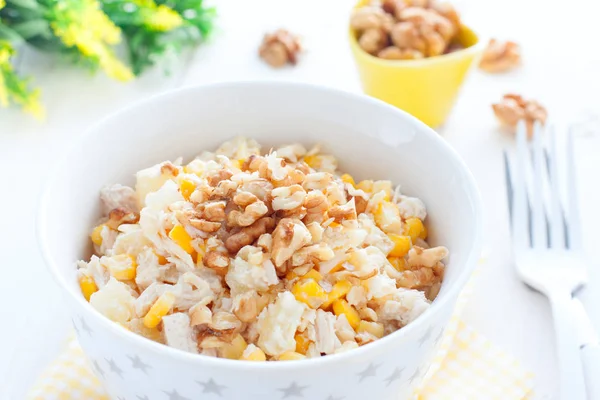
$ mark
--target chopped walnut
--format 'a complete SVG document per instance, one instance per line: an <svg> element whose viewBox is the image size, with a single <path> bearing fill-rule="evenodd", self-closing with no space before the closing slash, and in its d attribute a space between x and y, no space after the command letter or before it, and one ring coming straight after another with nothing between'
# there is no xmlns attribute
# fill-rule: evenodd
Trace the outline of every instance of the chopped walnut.
<svg viewBox="0 0 600 400"><path fill-rule="evenodd" d="M292 265L293 267L309 264L316 264L323 261L327 261L331 260L334 256L334 252L326 243L317 244L304 247L295 252L292 257Z"/></svg>
<svg viewBox="0 0 600 400"><path fill-rule="evenodd" d="M267 217L263 217L250 226L242 229L238 232L230 236L225 242L225 246L229 252L236 253L243 247L252 243L262 235L266 233L275 226L275 222L273 218Z"/></svg>
<svg viewBox="0 0 600 400"><path fill-rule="evenodd" d="M204 324L208 324L212 322L212 311L206 305L199 303L189 309L189 314L191 322L190 325L195 326Z"/></svg>
<svg viewBox="0 0 600 400"><path fill-rule="evenodd" d="M357 214L354 197L349 201L343 205L332 206L328 213L330 217L334 218L336 222L340 222L346 220L353 220L357 219Z"/></svg>
<svg viewBox="0 0 600 400"><path fill-rule="evenodd" d="M424 267L412 270L403 271L397 281L399 287L407 288L409 289L418 288L426 286L430 286L437 282L438 280L431 268Z"/></svg>
<svg viewBox="0 0 600 400"><path fill-rule="evenodd" d="M487 72L493 73L504 72L515 68L520 65L521 59L520 46L516 43L511 41L501 42L495 39L491 39L483 53L483 54L478 67Z"/></svg>
<svg viewBox="0 0 600 400"><path fill-rule="evenodd" d="M261 310L259 308L259 297L257 293L252 291L250 291L243 294L239 295L234 299L233 310L234 314L243 322L250 322L254 321L259 314Z"/></svg>
<svg viewBox="0 0 600 400"><path fill-rule="evenodd" d="M205 254L202 260L205 265L213 270L220 276L226 276L230 262L229 255L225 254L218 251L210 251Z"/></svg>
<svg viewBox="0 0 600 400"><path fill-rule="evenodd" d="M407 263L410 268L422 266L428 268L432 268L439 262L445 258L448 254L448 249L442 246L434 247L429 249L425 249L415 246L408 251Z"/></svg>
<svg viewBox="0 0 600 400"><path fill-rule="evenodd" d="M284 29L280 29L272 33L266 34L260 47L259 52L260 57L271 66L275 68L281 67L289 63L293 65L296 64L298 55L301 50L299 38Z"/></svg>
<svg viewBox="0 0 600 400"><path fill-rule="evenodd" d="M272 203L272 207L274 211L281 210L294 210L303 205L306 196L306 192L299 184L295 184L291 186L282 187L273 189L271 193L273 198Z"/></svg>
<svg viewBox="0 0 600 400"><path fill-rule="evenodd" d="M233 197L233 202L243 208L243 211L235 210L230 212L227 218L229 226L234 226L246 227L251 225L254 223L268 212L268 208L263 201L260 201L254 194L247 192L239 192Z"/></svg>
<svg viewBox="0 0 600 400"><path fill-rule="evenodd" d="M547 118L547 112L545 108L536 101L523 99L520 95L512 94L504 95L501 103L493 104L492 107L494 112L499 121L514 132L519 121L524 119L527 129L527 133L530 138L533 134L533 127L536 121L544 125Z"/></svg>
<svg viewBox="0 0 600 400"><path fill-rule="evenodd" d="M134 224L138 222L139 218L138 214L127 209L121 208L115 208L109 212L108 217L107 225L111 228L115 230L122 224Z"/></svg>
<svg viewBox="0 0 600 400"><path fill-rule="evenodd" d="M312 238L310 233L304 224L300 220L296 220L289 218L284 218L278 224L273 233L273 239L272 258L275 265L278 268L282 267L284 263L292 257L295 252L306 245L310 244Z"/></svg>
<svg viewBox="0 0 600 400"><path fill-rule="evenodd" d="M215 201L213 202L209 202L202 204L198 205L196 209L199 213L202 218L208 221L213 222L220 222L224 221L226 217L225 211L226 201Z"/></svg>
<svg viewBox="0 0 600 400"><path fill-rule="evenodd" d="M321 223L326 219L327 211L329 208L329 204L327 198L321 191L313 190L306 195L304 206L306 209L307 214L304 219L304 223L308 224L312 222L316 222Z"/></svg>

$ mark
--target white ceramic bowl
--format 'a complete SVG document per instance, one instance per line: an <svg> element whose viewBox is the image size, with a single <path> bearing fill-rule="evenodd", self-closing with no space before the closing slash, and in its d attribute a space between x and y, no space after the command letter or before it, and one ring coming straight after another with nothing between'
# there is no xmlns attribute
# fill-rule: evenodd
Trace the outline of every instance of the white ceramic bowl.
<svg viewBox="0 0 600 400"><path fill-rule="evenodd" d="M414 117L374 99L324 88L284 83L231 83L178 90L140 103L110 116L84 134L65 158L50 181L41 202L38 225L39 239L46 261L64 293L81 344L98 376L114 399L138 400L231 399L262 400L296 399L328 400L407 399L427 370L442 331L448 322L459 294L470 275L480 252L481 212L479 195L472 176L457 154L433 131ZM245 135L267 145L300 142L308 145L318 142L339 158L342 170L349 172L358 179L371 178L388 179L401 184L404 192L422 198L428 207L431 244L445 244L451 252L441 292L428 311L408 326L374 343L346 353L301 361L260 363L211 358L187 353L146 340L110 321L94 310L82 297L76 279L75 261L90 256L89 231L101 213L98 196L101 186L113 183L133 184L133 173L163 160L183 156L187 159L236 135Z"/></svg>

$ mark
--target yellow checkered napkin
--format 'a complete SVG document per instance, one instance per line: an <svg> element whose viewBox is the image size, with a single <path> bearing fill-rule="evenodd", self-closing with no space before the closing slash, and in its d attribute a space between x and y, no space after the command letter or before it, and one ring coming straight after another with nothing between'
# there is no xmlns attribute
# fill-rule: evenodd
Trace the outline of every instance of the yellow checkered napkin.
<svg viewBox="0 0 600 400"><path fill-rule="evenodd" d="M432 366L422 387L414 397L419 400L493 400L514 400L527 398L532 390L532 374L528 372L513 358L500 350L482 336L466 325L456 316L446 331L445 336L442 340L441 349ZM110 400L103 390L99 381L94 375L81 348L75 340L71 340L65 352L45 371L27 397L28 400Z"/></svg>

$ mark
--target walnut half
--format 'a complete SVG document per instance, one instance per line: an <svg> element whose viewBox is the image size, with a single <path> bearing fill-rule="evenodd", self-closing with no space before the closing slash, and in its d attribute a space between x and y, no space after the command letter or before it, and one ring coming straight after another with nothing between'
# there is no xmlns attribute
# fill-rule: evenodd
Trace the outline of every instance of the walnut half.
<svg viewBox="0 0 600 400"><path fill-rule="evenodd" d="M265 35L262 43L259 49L259 56L272 67L277 68L282 67L288 63L294 65L296 64L298 55L301 50L300 42L298 37L283 29L279 29L273 33L269 33Z"/></svg>
<svg viewBox="0 0 600 400"><path fill-rule="evenodd" d="M512 41L500 42L495 39L491 39L486 48L479 64L479 68L487 72L494 73L505 72L519 66L521 62L521 54L519 45Z"/></svg>
<svg viewBox="0 0 600 400"><path fill-rule="evenodd" d="M514 94L505 94L501 102L492 105L493 111L500 122L514 132L519 120L524 120L527 128L527 133L530 138L533 134L533 127L535 122L545 124L547 117L547 112L545 108L535 100L525 100L522 96Z"/></svg>

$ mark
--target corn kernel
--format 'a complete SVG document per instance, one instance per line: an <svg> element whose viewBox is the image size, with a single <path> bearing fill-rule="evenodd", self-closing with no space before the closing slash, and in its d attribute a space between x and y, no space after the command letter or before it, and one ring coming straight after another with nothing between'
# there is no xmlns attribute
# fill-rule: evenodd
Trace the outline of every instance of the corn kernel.
<svg viewBox="0 0 600 400"><path fill-rule="evenodd" d="M98 288L95 282L92 277L87 276L83 275L79 280L80 287L83 295L85 299L89 302L90 299L92 294L98 291Z"/></svg>
<svg viewBox="0 0 600 400"><path fill-rule="evenodd" d="M362 190L367 193L371 193L373 189L373 181L371 180L364 180L360 182L356 185L356 187L357 189Z"/></svg>
<svg viewBox="0 0 600 400"><path fill-rule="evenodd" d="M164 256L154 253L156 254L158 259L158 263L161 265L165 265L169 262L168 261Z"/></svg>
<svg viewBox="0 0 600 400"><path fill-rule="evenodd" d="M192 239L183 226L178 224L173 227L169 233L168 236L180 246L185 251L189 254L192 254L194 250L191 244Z"/></svg>
<svg viewBox="0 0 600 400"><path fill-rule="evenodd" d="M354 179L351 175L347 174L343 174L341 177L341 180L346 183L353 185L351 186L356 186L355 180Z"/></svg>
<svg viewBox="0 0 600 400"><path fill-rule="evenodd" d="M384 334L384 326L381 324L374 322L364 321L360 321L357 331L359 333L367 332L378 338L382 338Z"/></svg>
<svg viewBox="0 0 600 400"><path fill-rule="evenodd" d="M308 155L303 158L303 161L312 168L316 168L320 165L320 161L319 156L315 155Z"/></svg>
<svg viewBox="0 0 600 400"><path fill-rule="evenodd" d="M170 292L165 292L157 299L143 319L144 325L148 328L154 328L158 326L164 316L168 314L172 307L175 301L175 295Z"/></svg>
<svg viewBox="0 0 600 400"><path fill-rule="evenodd" d="M317 270L313 269L312 268L309 272L302 276L303 279L313 279L318 282L319 280L320 282L323 278L323 277Z"/></svg>
<svg viewBox="0 0 600 400"><path fill-rule="evenodd" d="M241 170L243 165L245 162L245 160L243 159L239 159L235 160L232 160L231 162L232 166L236 168Z"/></svg>
<svg viewBox="0 0 600 400"><path fill-rule="evenodd" d="M137 263L135 257L131 255L125 254L120 255L112 256L112 260L115 261L107 265L110 275L116 279L122 281L131 280L135 279L136 275Z"/></svg>
<svg viewBox="0 0 600 400"><path fill-rule="evenodd" d="M328 226L328 227L335 228L339 227L340 225L341 224L335 221L331 222Z"/></svg>
<svg viewBox="0 0 600 400"><path fill-rule="evenodd" d="M260 348L256 347L251 351L247 355L245 351L244 353L240 359L242 360L253 361L266 361L266 355Z"/></svg>
<svg viewBox="0 0 600 400"><path fill-rule="evenodd" d="M406 260L402 257L389 257L388 260L391 264L397 271L402 272L406 270L407 265Z"/></svg>
<svg viewBox="0 0 600 400"><path fill-rule="evenodd" d="M333 310L336 316L345 315L348 321L352 328L356 330L361 322L360 317L356 309L352 306L346 301L341 299L339 299L333 302Z"/></svg>
<svg viewBox="0 0 600 400"><path fill-rule="evenodd" d="M419 238L423 240L427 238L427 232L422 222L419 218L413 217L409 218L405 221L404 230L404 234L410 236L413 242L413 243Z"/></svg>
<svg viewBox="0 0 600 400"><path fill-rule="evenodd" d="M313 279L308 279L296 282L293 286L291 290L297 300L304 303L313 308L317 308L319 306L325 301L327 300L327 294L323 288Z"/></svg>
<svg viewBox="0 0 600 400"><path fill-rule="evenodd" d="M233 359L237 360L241 358L245 349L246 349L248 345L242 336L238 333L230 343L223 346L220 350L221 354L220 355L225 358L229 359Z"/></svg>
<svg viewBox="0 0 600 400"><path fill-rule="evenodd" d="M283 353L278 357L279 362L280 361L284 361L301 360L306 358L306 356L296 352L288 351Z"/></svg>
<svg viewBox="0 0 600 400"><path fill-rule="evenodd" d="M394 243L394 247L389 254L389 256L394 257L404 257L409 251L412 245L411 238L408 236L399 235L395 234L389 234L388 236L392 241Z"/></svg>
<svg viewBox="0 0 600 400"><path fill-rule="evenodd" d="M324 309L329 307L335 301L342 298L349 292L352 287L352 285L349 281L343 280L334 284L332 290L328 294L328 298L326 302L320 307Z"/></svg>
<svg viewBox="0 0 600 400"><path fill-rule="evenodd" d="M296 345L296 349L295 350L297 353L304 354L308 351L309 346L311 342L310 341L307 337L302 334L297 333L295 336Z"/></svg>
<svg viewBox="0 0 600 400"><path fill-rule="evenodd" d="M180 188L181 193L186 200L190 200L189 199L191 195L194 192L195 188L195 183L189 180L185 179L181 181Z"/></svg>
<svg viewBox="0 0 600 400"><path fill-rule="evenodd" d="M100 224L93 229L90 236L93 243L98 246L101 246L103 241L102 236L102 232L105 226L106 227L108 226L105 224Z"/></svg>

